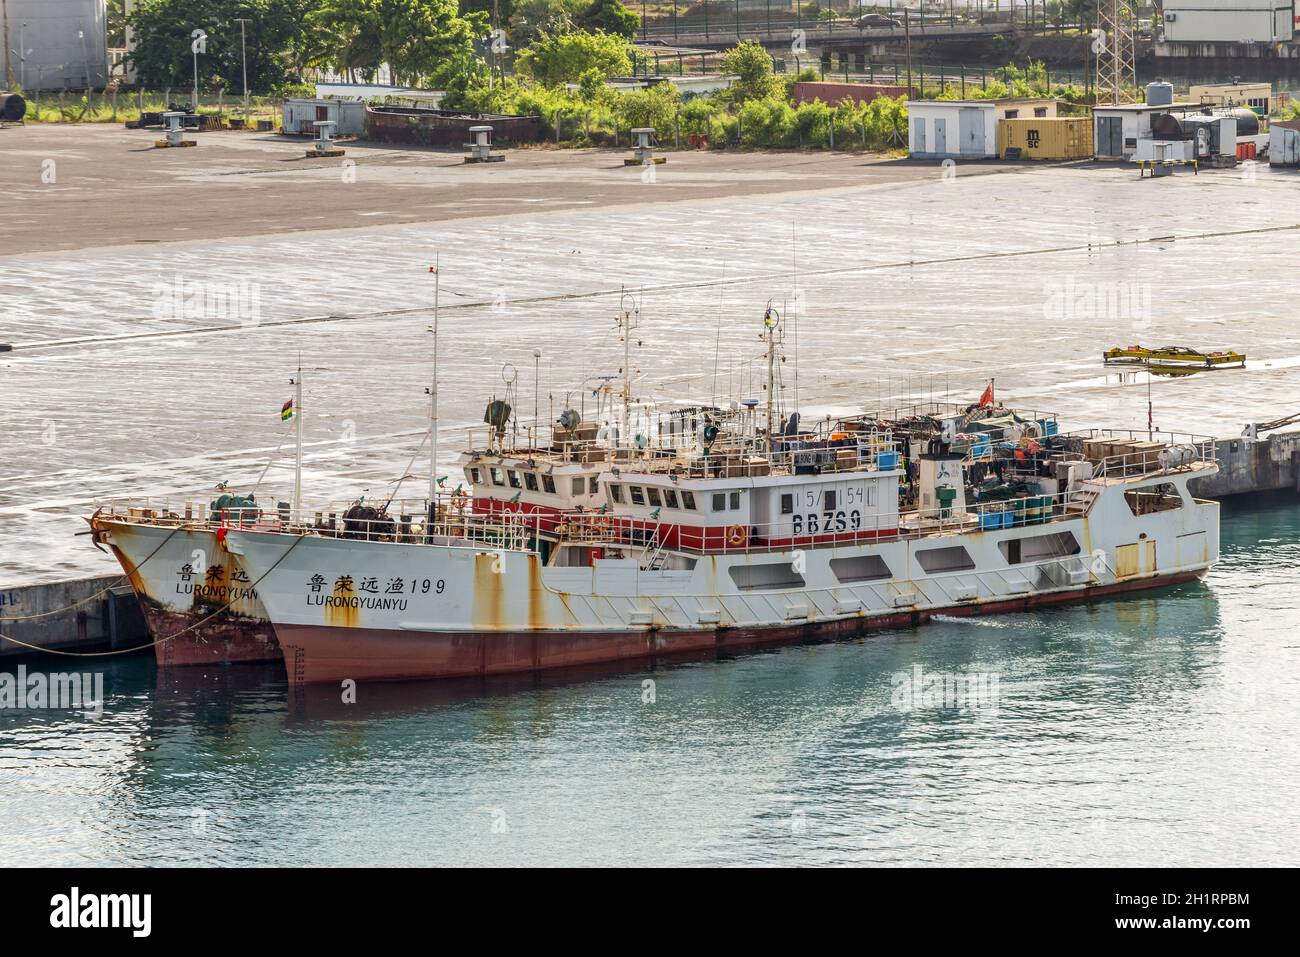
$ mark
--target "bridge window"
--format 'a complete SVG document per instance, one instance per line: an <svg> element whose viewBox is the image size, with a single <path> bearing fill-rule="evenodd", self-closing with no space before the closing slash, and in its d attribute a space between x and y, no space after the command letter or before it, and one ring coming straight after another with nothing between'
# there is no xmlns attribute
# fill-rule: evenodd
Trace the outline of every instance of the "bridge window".
<svg viewBox="0 0 1300 957"><path fill-rule="evenodd" d="M659 507L663 504L658 489L654 487L647 487L647 493L648 501L651 506Z"/></svg>
<svg viewBox="0 0 1300 957"><path fill-rule="evenodd" d="M780 510L781 514L793 514L793 495L789 493L781 494L780 501Z"/></svg>
<svg viewBox="0 0 1300 957"><path fill-rule="evenodd" d="M684 508L694 510L696 507L693 493L689 491L682 491L681 495Z"/></svg>
<svg viewBox="0 0 1300 957"><path fill-rule="evenodd" d="M523 475L525 487L530 491L538 491L538 485L536 473L531 472L524 472Z"/></svg>
<svg viewBox="0 0 1300 957"><path fill-rule="evenodd" d="M1081 551L1080 544L1072 532L1067 531L1056 533L1001 540L998 546L1007 562L1013 564L1038 561L1075 555Z"/></svg>
<svg viewBox="0 0 1300 957"><path fill-rule="evenodd" d="M635 485L628 485L630 495L631 503L635 505L644 505L645 501L642 487Z"/></svg>
<svg viewBox="0 0 1300 957"><path fill-rule="evenodd" d="M738 510L740 507L740 495L739 491L733 491L729 493L729 508L732 510Z"/></svg>
<svg viewBox="0 0 1300 957"><path fill-rule="evenodd" d="M925 572L931 574L967 570L975 568L975 563L964 546L957 545L937 548L918 550L916 554L917 561Z"/></svg>
<svg viewBox="0 0 1300 957"><path fill-rule="evenodd" d="M497 486L503 486L505 482L503 473L501 469L496 467L491 467L490 472L493 484Z"/></svg>
<svg viewBox="0 0 1300 957"><path fill-rule="evenodd" d="M483 484L482 473L478 467L473 467L469 469L469 474L471 483L477 485Z"/></svg>
<svg viewBox="0 0 1300 957"><path fill-rule="evenodd" d="M556 493L556 488L553 477L549 473L541 476L543 491L550 494Z"/></svg>
<svg viewBox="0 0 1300 957"><path fill-rule="evenodd" d="M510 488L521 489L522 487L519 474L516 470L508 470L507 475Z"/></svg>
<svg viewBox="0 0 1300 957"><path fill-rule="evenodd" d="M598 492L599 476L590 476L588 479L588 489L590 494L595 494Z"/></svg>
<svg viewBox="0 0 1300 957"><path fill-rule="evenodd" d="M802 588L805 584L804 577L794 570L792 562L743 565L734 565L729 568L729 574L738 590L751 590L793 588Z"/></svg>
<svg viewBox="0 0 1300 957"><path fill-rule="evenodd" d="M823 509L829 511L834 511L836 507L837 498L835 490L827 490L824 494L824 502Z"/></svg>
<svg viewBox="0 0 1300 957"><path fill-rule="evenodd" d="M726 494L721 492L712 494L712 507L713 511L718 512L725 510L726 506Z"/></svg>
<svg viewBox="0 0 1300 957"><path fill-rule="evenodd" d="M849 583L887 579L891 577L891 571L881 556L870 554L830 560L830 568L840 583Z"/></svg>
<svg viewBox="0 0 1300 957"><path fill-rule="evenodd" d="M622 485L615 483L609 484L610 497L613 502L619 504L623 503Z"/></svg>
<svg viewBox="0 0 1300 957"><path fill-rule="evenodd" d="M1134 516L1140 516L1157 512L1177 509L1183 506L1182 498L1175 484L1166 482L1124 491L1125 499Z"/></svg>
<svg viewBox="0 0 1300 957"><path fill-rule="evenodd" d="M577 476L572 479L571 484L571 493L577 496L584 495L586 488L586 481L584 476Z"/></svg>
<svg viewBox="0 0 1300 957"><path fill-rule="evenodd" d="M664 496L667 506L674 509L679 507L679 502L676 491L671 489L666 489L664 492Z"/></svg>

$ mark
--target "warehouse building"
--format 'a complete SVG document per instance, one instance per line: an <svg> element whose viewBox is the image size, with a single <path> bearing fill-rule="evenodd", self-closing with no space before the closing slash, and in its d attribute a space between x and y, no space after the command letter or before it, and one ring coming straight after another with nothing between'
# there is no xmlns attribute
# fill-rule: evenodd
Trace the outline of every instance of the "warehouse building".
<svg viewBox="0 0 1300 957"><path fill-rule="evenodd" d="M1280 43L1290 41L1294 33L1295 0L1164 0L1160 39L1169 43Z"/></svg>
<svg viewBox="0 0 1300 957"><path fill-rule="evenodd" d="M1242 106L1250 109L1260 116L1268 116L1272 108L1271 85L1267 82L1256 82L1246 83L1235 81L1231 83L1194 85L1190 87L1188 97L1191 101L1207 105L1224 107L1229 106Z"/></svg>
<svg viewBox="0 0 1300 957"><path fill-rule="evenodd" d="M917 159L964 159L969 160L995 158L998 154L998 124L1000 120L1026 118L1051 118L1057 116L1057 101L1050 98L1005 98L981 100L930 101L915 100L907 103L909 119L909 157Z"/></svg>

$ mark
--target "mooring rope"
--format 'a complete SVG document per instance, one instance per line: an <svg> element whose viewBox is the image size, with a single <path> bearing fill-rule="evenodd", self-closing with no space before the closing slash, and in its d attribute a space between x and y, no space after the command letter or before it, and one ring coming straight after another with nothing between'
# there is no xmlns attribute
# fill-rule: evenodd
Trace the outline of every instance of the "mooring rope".
<svg viewBox="0 0 1300 957"><path fill-rule="evenodd" d="M129 580L130 572L126 572L117 581L118 585L109 585L87 597L60 608L49 611L20 616L5 615L0 617L0 621L23 621L34 620L53 616L67 611L94 600L108 593L112 588L117 587L124 580ZM183 526L177 526L163 541L138 564L133 566L132 571L138 571L168 543Z"/></svg>

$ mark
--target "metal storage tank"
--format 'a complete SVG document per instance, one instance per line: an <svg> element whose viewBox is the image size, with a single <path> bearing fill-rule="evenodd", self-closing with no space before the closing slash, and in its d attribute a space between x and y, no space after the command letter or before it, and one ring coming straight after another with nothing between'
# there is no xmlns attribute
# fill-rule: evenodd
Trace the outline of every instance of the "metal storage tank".
<svg viewBox="0 0 1300 957"><path fill-rule="evenodd" d="M1020 118L998 120L997 155L1005 160L1008 148L1020 150L1020 158L1038 160L1071 160L1091 158L1093 154L1092 123L1088 117L1056 117L1052 118Z"/></svg>
<svg viewBox="0 0 1300 957"><path fill-rule="evenodd" d="M1172 84L1159 80L1149 83L1146 87L1146 104L1155 106L1170 105L1174 102L1174 90Z"/></svg>
<svg viewBox="0 0 1300 957"><path fill-rule="evenodd" d="M38 90L101 88L109 81L105 0L4 0L3 35L0 44L0 87L7 86L10 79L26 93Z"/></svg>

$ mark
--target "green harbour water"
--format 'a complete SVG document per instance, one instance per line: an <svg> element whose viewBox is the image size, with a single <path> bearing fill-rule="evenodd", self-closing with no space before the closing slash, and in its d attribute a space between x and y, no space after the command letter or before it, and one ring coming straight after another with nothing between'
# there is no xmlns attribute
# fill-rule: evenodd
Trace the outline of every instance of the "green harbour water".
<svg viewBox="0 0 1300 957"><path fill-rule="evenodd" d="M161 673L146 656L78 664L27 658L27 669L102 671L106 706L98 719L54 710L0 710L0 863L7 865L519 865L532 864L743 865L1286 865L1300 851L1300 501L1284 494L1224 503L1221 561L1202 582L1086 604L980 619L940 619L918 628L738 657L629 671L482 686L415 683L360 687L355 705L333 688L290 694L281 668L200 668Z"/></svg>

